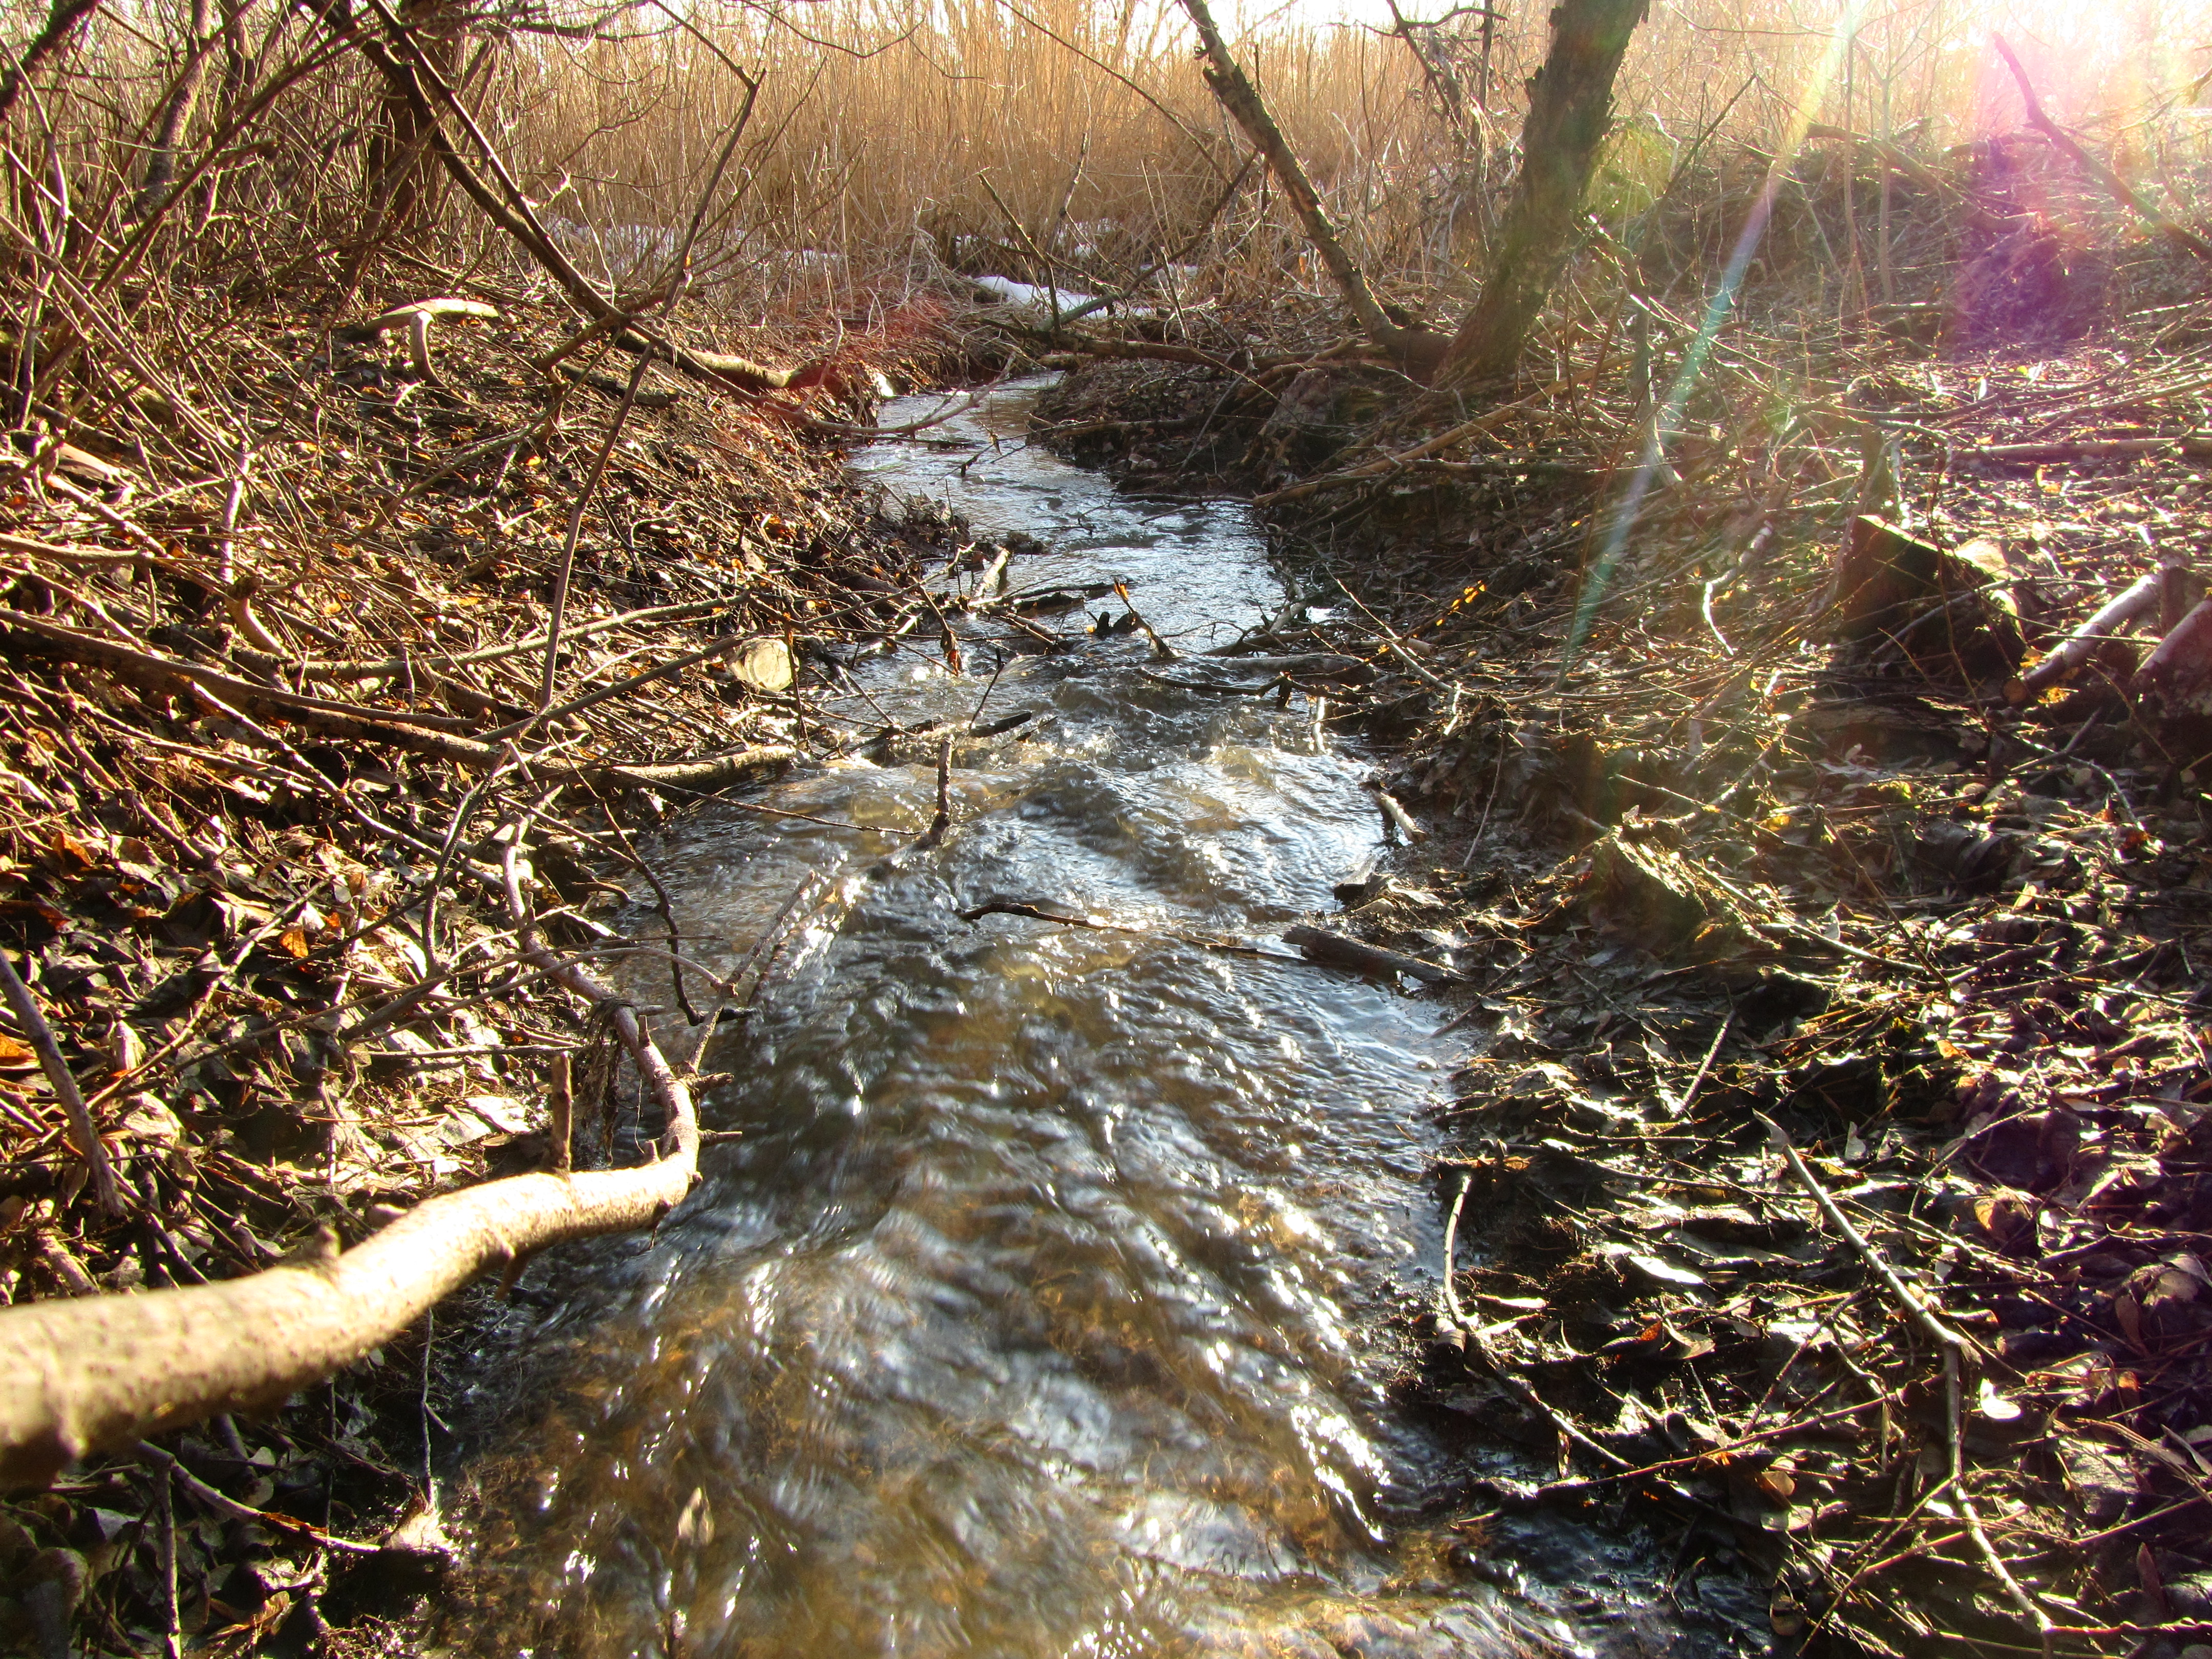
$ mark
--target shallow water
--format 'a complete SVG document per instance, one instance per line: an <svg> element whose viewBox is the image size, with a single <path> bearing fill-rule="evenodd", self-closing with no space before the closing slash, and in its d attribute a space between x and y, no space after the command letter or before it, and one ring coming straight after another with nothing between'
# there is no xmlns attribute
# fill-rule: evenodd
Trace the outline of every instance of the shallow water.
<svg viewBox="0 0 2212 1659"><path fill-rule="evenodd" d="M1023 739L953 774L954 832L938 852L878 869L934 807L933 766L848 763L791 778L751 799L860 830L711 806L651 849L700 955L733 964L804 885L816 917L783 948L750 1017L709 1051L703 1122L743 1136L705 1152L700 1188L653 1237L612 1241L533 1271L477 1386L487 1433L462 1492L481 1593L450 1646L491 1654L1494 1653L1537 1615L1470 1581L1448 1587L1408 1565L1438 1553L1406 1522L1449 1464L1419 1421L1389 1401L1385 1315L1432 1280L1437 1250L1423 1107L1445 1054L1430 1006L1333 969L1224 953L1170 935L1260 936L1318 909L1379 843L1363 755L1334 738L1320 750L1305 706L1199 694L1145 679L1150 647L1126 637L1006 663L984 718L1034 710ZM859 464L898 494L947 496L982 529L1025 529L1054 548L1012 561L1013 585L1121 576L1149 623L1193 649L1261 622L1284 599L1249 518L1233 503L1134 501L1093 475L1015 444L1032 392L1017 390L919 440L880 445ZM990 676L992 628L966 629L967 678L911 649L861 669L872 696L902 722L974 710ZM1133 933L957 913L998 896L1110 919Z"/></svg>

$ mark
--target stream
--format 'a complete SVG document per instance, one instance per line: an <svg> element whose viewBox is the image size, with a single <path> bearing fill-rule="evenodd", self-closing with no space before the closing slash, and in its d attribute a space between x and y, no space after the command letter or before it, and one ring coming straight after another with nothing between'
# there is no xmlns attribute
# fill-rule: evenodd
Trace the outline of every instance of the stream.
<svg viewBox="0 0 2212 1659"><path fill-rule="evenodd" d="M933 719L1035 715L1018 735L952 771L952 831L941 848L882 869L935 810L933 759L817 767L747 797L787 818L722 801L678 819L647 848L700 957L734 966L800 890L810 908L751 1006L708 1049L702 1121L738 1138L705 1151L700 1187L653 1237L607 1240L533 1267L469 1363L454 1512L468 1532L471 1591L441 1636L450 1651L574 1655L1481 1654L1668 1646L1634 1590L1650 1563L1559 1530L1521 1540L1532 1590L1504 1589L1449 1563L1467 1456L1387 1390L1403 1361L1384 1324L1433 1289L1439 1251L1425 1106L1450 1061L1435 1006L1336 969L1207 949L1190 935L1266 938L1316 911L1380 849L1368 754L1316 729L1310 707L1164 685L1142 634L999 661L997 623L963 624L967 675L949 674L926 626L855 670L872 702L906 726ZM854 466L896 497L938 497L988 531L1029 531L1050 547L1010 562L1013 588L1123 577L1145 620L1180 649L1200 652L1267 619L1285 599L1255 525L1235 502L1141 500L1023 442L1033 382L914 438L877 444ZM957 913L998 897L1110 920L1130 933ZM829 706L863 731L884 716L850 695ZM665 966L635 975L641 1000L667 1000ZM886 426L928 413L933 398L886 407ZM649 909L613 919L641 939L659 929Z"/></svg>

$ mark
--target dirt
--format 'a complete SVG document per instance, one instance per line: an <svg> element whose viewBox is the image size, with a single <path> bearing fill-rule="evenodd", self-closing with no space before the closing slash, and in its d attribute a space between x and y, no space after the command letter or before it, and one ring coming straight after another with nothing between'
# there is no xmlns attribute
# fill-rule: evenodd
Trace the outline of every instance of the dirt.
<svg viewBox="0 0 2212 1659"><path fill-rule="evenodd" d="M2212 1322L2212 1066L2200 964L2212 954L2212 730L2191 699L2166 699L2131 678L2174 613L2150 617L2046 691L2023 697L2017 677L2106 599L2169 562L2185 607L2203 591L2212 479L2179 450L2135 459L1977 459L1997 446L2184 434L2202 420L2203 353L2168 349L2212 315L2199 301L2135 328L1980 308L1936 350L1863 332L1779 386L1757 374L1784 347L1756 328L1731 331L1628 532L1612 536L1638 445L1634 406L1571 385L1534 386L1486 433L1394 465L1463 415L1377 368L1309 368L1266 390L1155 365L1111 364L1069 380L1040 406L1042 433L1148 487L1189 487L1191 466L1255 494L1309 599L1267 647L1365 654L1374 678L1330 714L1393 745L1383 787L1425 830L1384 874L1344 890L1340 927L1458 970L1474 988L1426 992L1467 1046L1443 1119L1462 1149L1436 1172L1459 1243L1450 1299L1415 1322L1423 1358L1403 1388L1462 1428L1474 1468L1517 1446L1527 1474L1481 1477L1462 1523L1478 1538L1515 1516L1581 1511L1641 1522L1674 1548L1666 1593L1766 1644L1915 1655L1952 1639L1986 1650L2203 1656L2212 1632L2212 1385L2205 1364ZM1931 592L1941 629L1844 628L1838 574L1857 514L1902 526L1953 574L1983 561L1966 606ZM2186 284L2155 252L2122 243L2080 261ZM1745 1576L1765 1588L1764 1619L1742 1609Z"/></svg>
<svg viewBox="0 0 2212 1659"><path fill-rule="evenodd" d="M497 321L441 323L428 381L396 337L316 325L331 295L311 289L252 309L217 287L182 292L177 354L146 362L135 392L96 360L65 382L76 418L38 420L0 463L0 937L88 1104L118 1189L106 1207L24 1021L0 1019L0 1304L218 1279L363 1235L441 1190L546 1164L545 1072L556 1054L578 1060L580 1164L626 1156L635 1133L628 1087L577 1001L520 969L498 896L476 875L525 800L548 809L532 849L550 937L585 955L623 947L596 917L658 887L629 836L698 796L623 768L779 751L816 737L788 671L829 674L838 651L920 605L913 578L955 531L940 515L859 493L843 476L836 423L867 418L878 378L943 378L961 362L927 295L845 345L832 386L763 401L650 371L580 527L556 702L711 647L738 647L514 737L540 756L583 758L597 769L560 791L453 764L434 740L507 727L537 707L551 593L569 519L606 437L633 360L578 354L588 385L534 367L574 325L547 295L477 287ZM267 1419L225 1419L164 1439L189 1480L131 1455L88 1460L41 1494L0 1502L0 1650L158 1651L168 1621L195 1650L405 1650L404 1614L438 1580L435 1528L392 1530L416 1507L444 1387L415 1330ZM720 988L677 970L658 1018L675 1031ZM371 275L362 312L422 297L404 262ZM251 438L242 470L196 401Z"/></svg>

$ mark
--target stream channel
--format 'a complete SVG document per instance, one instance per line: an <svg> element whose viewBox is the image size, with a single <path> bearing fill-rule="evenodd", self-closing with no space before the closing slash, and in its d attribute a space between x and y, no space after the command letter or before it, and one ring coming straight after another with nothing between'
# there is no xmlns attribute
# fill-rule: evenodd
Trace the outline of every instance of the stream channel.
<svg viewBox="0 0 2212 1659"><path fill-rule="evenodd" d="M1164 685L1141 634L1007 659L982 720L1033 711L1019 738L952 772L953 830L940 849L876 870L934 811L934 759L811 768L750 799L856 829L714 805L676 821L649 848L696 955L734 966L805 883L824 899L738 1022L708 1050L702 1122L739 1137L705 1151L701 1185L654 1237L609 1240L533 1267L467 1363L455 1510L468 1528L471 1589L443 1621L449 1650L510 1655L1506 1654L1530 1647L1642 1653L1681 1640L1639 1594L1653 1567L1635 1545L1501 1522L1484 1571L1530 1583L1510 1592L1449 1563L1468 1462L1427 1415L1392 1402L1389 1314L1433 1293L1440 1242L1427 1170L1437 1144L1425 1112L1450 1062L1436 1005L1333 968L1223 953L1170 934L1257 939L1334 907L1330 891L1380 851L1369 754L1316 731L1310 706ZM988 532L1028 531L1051 549L1012 560L1012 588L1126 578L1137 608L1179 651L1201 652L1279 611L1285 593L1249 514L1233 501L1142 500L1024 442L1034 381L914 438L878 443L854 463L894 498L936 497ZM902 725L971 715L991 674L1000 624L963 624L967 677L949 675L925 629L903 649L858 665L860 684ZM1004 896L1146 930L1108 933L960 911ZM850 695L831 708L866 727L882 717ZM888 426L938 406L918 398L885 408ZM648 910L617 920L641 939L658 930ZM635 993L666 1000L664 965Z"/></svg>

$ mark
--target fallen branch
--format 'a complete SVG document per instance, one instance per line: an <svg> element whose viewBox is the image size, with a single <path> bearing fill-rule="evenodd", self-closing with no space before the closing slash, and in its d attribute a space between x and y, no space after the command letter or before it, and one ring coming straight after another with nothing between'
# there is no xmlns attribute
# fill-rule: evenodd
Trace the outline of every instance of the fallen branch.
<svg viewBox="0 0 2212 1659"><path fill-rule="evenodd" d="M1964 1477L1963 1363L1968 1355L1981 1356L1982 1350L1942 1317L1931 1304L1901 1279L1885 1255L1857 1230L1806 1164L1786 1132L1769 1116L1755 1111L1754 1115L1825 1219L1842 1236L1854 1253L1880 1279L1911 1321L1942 1354L1945 1376L1949 1479L1968 1535L1986 1569L2038 1634L2046 1659L2052 1651L2055 1627L2050 1617L2021 1584L1987 1537Z"/></svg>
<svg viewBox="0 0 2212 1659"><path fill-rule="evenodd" d="M408 106L441 166L484 215L548 272L587 319L605 325L616 346L672 365L692 378L751 396L821 383L830 376L827 364L815 363L794 369L774 369L736 356L684 348L648 336L637 325L643 306L624 309L604 295L562 253L477 122L417 42L413 30L380 0L371 2L390 45L364 35L361 46L397 99ZM459 125L495 181L497 189L483 181L456 148L446 130L445 113ZM782 412L804 419L803 411L774 404Z"/></svg>
<svg viewBox="0 0 2212 1659"><path fill-rule="evenodd" d="M2130 690L2137 695L2160 690L2170 696L2186 694L2212 674L2212 599L2199 603L2163 636L2130 683Z"/></svg>
<svg viewBox="0 0 2212 1659"><path fill-rule="evenodd" d="M241 1503L192 1474L172 1453L149 1442L141 1442L134 1449L141 1459L166 1474L193 1498L219 1516L288 1533L313 1545L343 1553L373 1555L381 1553L381 1546L342 1537L283 1512L265 1510Z"/></svg>
<svg viewBox="0 0 2212 1659"><path fill-rule="evenodd" d="M1996 445L1958 452L1957 459L1995 464L2045 464L2071 460L2116 459L2169 455L2191 459L2212 459L2212 434L2191 433L2175 436L2106 440L2081 440Z"/></svg>
<svg viewBox="0 0 2212 1659"><path fill-rule="evenodd" d="M68 1115L71 1133L88 1166L102 1206L111 1216L123 1214L124 1207L115 1176L76 1078L66 1062L37 1002L5 955L0 951L0 989L38 1057L49 1083Z"/></svg>
<svg viewBox="0 0 2212 1659"><path fill-rule="evenodd" d="M617 399L624 396L628 382L617 377L564 363L557 366L557 372L574 383L586 386ZM641 388L632 400L636 408L658 410L672 408L679 399L680 395L676 390L666 388Z"/></svg>
<svg viewBox="0 0 2212 1659"><path fill-rule="evenodd" d="M1187 667L1231 669L1241 673L1259 672L1273 676L1286 674L1325 678L1349 678L1371 672L1373 665L1363 658L1336 653L1320 652L1300 653L1229 657L1213 656L1184 659Z"/></svg>
<svg viewBox="0 0 2212 1659"><path fill-rule="evenodd" d="M686 1196L694 1180L699 1139L690 1095L621 996L538 941L521 887L517 836L508 843L504 868L507 904L528 960L603 1012L667 1120L664 1154L650 1164L619 1170L516 1176L428 1200L343 1255L326 1232L325 1249L245 1278L213 1284L15 1307L1 1312L0 1486L42 1486L74 1460L217 1413L262 1408L330 1375L404 1332L446 1297L485 1269L562 1242L651 1224Z"/></svg>
<svg viewBox="0 0 2212 1659"><path fill-rule="evenodd" d="M1978 228L2002 234L2019 228L2020 222L1996 214L1969 198L1965 191L1898 145L1844 128L1815 122L1808 127L1805 136L1808 141L1835 142L1863 148L1890 167L1909 178L1936 198L1958 202L1968 222Z"/></svg>
<svg viewBox="0 0 2212 1659"><path fill-rule="evenodd" d="M2188 228L2163 216L2107 165L2097 161L2043 109L2021 62L2001 35L1992 40L2013 75L2023 99L2027 123L2045 136L2150 228L2200 258L2212 261L2212 242Z"/></svg>
<svg viewBox="0 0 2212 1659"><path fill-rule="evenodd" d="M2027 671L2008 690L2008 701L2022 704L2080 668L2099 647L2109 642L2158 605L2164 586L2163 572L2153 572L2115 597L2074 629L2062 643Z"/></svg>
<svg viewBox="0 0 2212 1659"><path fill-rule="evenodd" d="M541 652L547 637L542 633L519 641L467 653L434 653L408 658L394 657L374 660L309 660L300 669L306 679L332 683L400 678L425 667L447 668L475 665ZM647 608L597 620L564 630L564 638L572 645L589 637L629 625L704 618L731 607L732 601L717 599Z"/></svg>
<svg viewBox="0 0 2212 1659"><path fill-rule="evenodd" d="M1309 961L1371 973L1390 974L1403 973L1431 984L1467 983L1465 976L1450 969L1419 957L1376 947L1324 930L1302 926L1286 929L1281 936L1285 943L1295 945Z"/></svg>
<svg viewBox="0 0 2212 1659"><path fill-rule="evenodd" d="M1314 247L1370 343L1424 376L1441 360L1445 343L1442 336L1397 325L1382 309L1320 198L1319 193L1257 91L1230 50L1204 0L1182 0L1200 35L1205 82L1266 159Z"/></svg>
<svg viewBox="0 0 2212 1659"><path fill-rule="evenodd" d="M217 696L234 709L251 709L286 719L328 736L382 743L430 755L470 770L489 769L507 757L505 747L456 734L450 728L463 722L442 717L368 708L307 697L236 678L198 665L123 646L19 611L0 609L0 621L38 635L64 656L100 663L134 684L174 696ZM533 775L547 781L616 780L638 787L708 789L732 781L747 772L794 758L798 751L791 745L763 745L693 761L671 763L565 762L528 757Z"/></svg>
<svg viewBox="0 0 2212 1659"><path fill-rule="evenodd" d="M1279 962L1294 960L1242 941L1182 933L1170 929L1118 923L1090 916L1063 914L1028 901L999 898L957 913L962 920L971 924L988 915L1004 915L1091 931L1106 932L1152 939L1161 939L1199 948Z"/></svg>
<svg viewBox="0 0 2212 1659"><path fill-rule="evenodd" d="M1404 450L1253 497L1253 506L1261 507L1304 498L1313 494L1376 478L1432 456L1455 443L1486 432L1506 416L1527 408L1534 399L1522 398L1499 406Z"/></svg>
<svg viewBox="0 0 2212 1659"><path fill-rule="evenodd" d="M389 331L404 327L408 332L411 365L418 380L431 385L441 384L430 355L431 328L436 321L448 318L467 318L496 321L500 315L496 308L483 302L448 296L434 298L393 308L346 333L358 338L374 340Z"/></svg>

